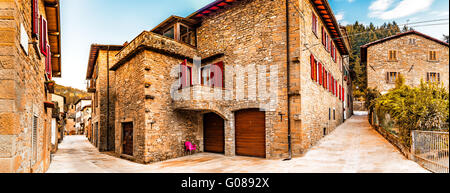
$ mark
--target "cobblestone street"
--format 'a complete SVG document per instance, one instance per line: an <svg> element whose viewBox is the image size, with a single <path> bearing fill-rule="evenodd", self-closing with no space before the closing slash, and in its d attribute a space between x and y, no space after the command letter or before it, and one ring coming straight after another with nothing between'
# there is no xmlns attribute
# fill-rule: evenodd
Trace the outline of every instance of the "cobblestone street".
<svg viewBox="0 0 450 193"><path fill-rule="evenodd" d="M162 162L144 165L121 159L99 152L82 136L66 136L58 151L53 158L48 173L173 173L295 173L422 173L429 172L414 162L407 159L386 140L369 126L366 116L354 116L326 137L303 157L295 158L290 161L273 160L245 157L227 157L218 154L202 153Z"/></svg>

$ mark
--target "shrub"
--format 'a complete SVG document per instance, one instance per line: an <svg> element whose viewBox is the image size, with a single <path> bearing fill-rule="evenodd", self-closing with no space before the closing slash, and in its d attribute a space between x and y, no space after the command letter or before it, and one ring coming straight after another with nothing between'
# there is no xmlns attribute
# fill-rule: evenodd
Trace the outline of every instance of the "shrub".
<svg viewBox="0 0 450 193"><path fill-rule="evenodd" d="M396 87L388 92L388 93L379 97L373 101L372 105L379 116L385 114L389 114L397 127L399 127L399 137L404 144L408 146L410 145L410 134L412 130L419 130L432 131L441 130L448 126L449 114L449 92L441 85L430 83L425 83L421 81L420 87L414 88L404 85L404 78L400 76L396 83Z"/></svg>

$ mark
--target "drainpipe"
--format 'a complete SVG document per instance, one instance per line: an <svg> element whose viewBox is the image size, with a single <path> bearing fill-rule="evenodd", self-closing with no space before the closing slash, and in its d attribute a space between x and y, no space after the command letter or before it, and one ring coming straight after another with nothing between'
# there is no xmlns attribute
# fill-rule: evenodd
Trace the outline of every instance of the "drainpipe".
<svg viewBox="0 0 450 193"><path fill-rule="evenodd" d="M109 67L110 69L109 62L109 57L110 47L108 44L107 49L107 113L106 124L107 128L106 133L106 146L105 150L108 151L109 151L109 129L110 111L110 81L109 74L110 72Z"/></svg>
<svg viewBox="0 0 450 193"><path fill-rule="evenodd" d="M291 134L291 118L290 99L290 48L289 21L290 17L289 16L289 0L286 0L286 50L286 61L287 66L286 70L287 74L287 107L288 127L288 147L289 157L283 160L284 161L288 161L292 159L292 153Z"/></svg>

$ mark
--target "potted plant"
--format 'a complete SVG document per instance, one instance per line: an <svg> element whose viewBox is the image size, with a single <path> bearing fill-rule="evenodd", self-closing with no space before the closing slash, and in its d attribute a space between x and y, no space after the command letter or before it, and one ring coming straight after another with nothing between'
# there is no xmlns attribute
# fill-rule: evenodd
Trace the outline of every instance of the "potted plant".
<svg viewBox="0 0 450 193"><path fill-rule="evenodd" d="M55 81L51 80L52 81L46 81L45 84L47 89L49 93L54 93L55 85L56 84Z"/></svg>

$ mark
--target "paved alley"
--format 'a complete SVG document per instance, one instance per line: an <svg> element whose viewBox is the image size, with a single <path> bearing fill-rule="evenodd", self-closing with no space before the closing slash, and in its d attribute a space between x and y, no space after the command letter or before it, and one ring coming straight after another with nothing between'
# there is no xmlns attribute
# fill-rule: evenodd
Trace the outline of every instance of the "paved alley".
<svg viewBox="0 0 450 193"><path fill-rule="evenodd" d="M59 147L59 151L53 157L48 173L419 173L428 172L416 163L407 159L386 140L369 126L366 116L354 116L344 124L339 127L308 152L304 157L294 159L290 161L273 160L245 157L227 157L218 154L202 153L152 164L146 165L136 163L121 159L99 152L88 142L84 136L67 136Z"/></svg>

